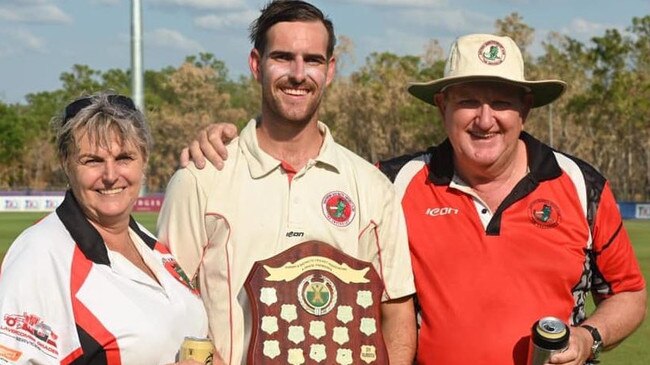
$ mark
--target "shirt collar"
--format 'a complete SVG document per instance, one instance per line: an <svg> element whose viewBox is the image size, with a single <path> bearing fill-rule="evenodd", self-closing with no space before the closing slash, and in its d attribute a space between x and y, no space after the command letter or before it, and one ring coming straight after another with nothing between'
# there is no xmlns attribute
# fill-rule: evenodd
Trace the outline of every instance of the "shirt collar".
<svg viewBox="0 0 650 365"><path fill-rule="evenodd" d="M245 157L252 177L255 178L260 178L267 175L276 169L280 168L281 162L264 151L259 146L256 131L257 121L253 118L240 133L240 149ZM333 167L338 173L340 164L340 157L334 147L335 142L328 127L323 123L319 121L318 126L319 130L324 136L323 142L318 156L313 160L314 164L308 164L308 168L312 165L324 165Z"/></svg>
<svg viewBox="0 0 650 365"><path fill-rule="evenodd" d="M556 178L560 176L562 172L553 154L554 150L550 147L536 139L526 132L522 132L519 137L524 143L526 147L528 162L528 167L530 172L529 176L539 182ZM432 157L429 166L429 180L436 185L449 185L452 181L454 176L453 157L453 150L449 139L445 139L442 143L430 149Z"/></svg>
<svg viewBox="0 0 650 365"><path fill-rule="evenodd" d="M88 220L84 214L78 202L70 190L68 190L63 201L56 210L57 215L79 248L86 258L98 264L102 264L110 266L110 262L105 244L103 239L99 233ZM144 233L139 227L134 219L130 216L129 228L139 236L149 248L153 249L156 243L155 239Z"/></svg>

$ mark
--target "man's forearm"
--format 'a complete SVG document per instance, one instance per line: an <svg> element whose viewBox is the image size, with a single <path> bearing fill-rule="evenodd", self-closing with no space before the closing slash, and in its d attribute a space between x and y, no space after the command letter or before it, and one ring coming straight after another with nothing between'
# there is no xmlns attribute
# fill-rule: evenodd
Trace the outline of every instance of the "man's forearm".
<svg viewBox="0 0 650 365"><path fill-rule="evenodd" d="M414 359L417 345L416 330L416 320L413 301L412 297L406 297L382 303L382 329L383 335L387 348L391 365L411 365Z"/></svg>
<svg viewBox="0 0 650 365"><path fill-rule="evenodd" d="M616 346L637 329L644 319L646 314L646 309L647 293L645 288L644 290L635 292L623 292L610 297L600 302L593 314L584 322L599 329L606 350Z"/></svg>

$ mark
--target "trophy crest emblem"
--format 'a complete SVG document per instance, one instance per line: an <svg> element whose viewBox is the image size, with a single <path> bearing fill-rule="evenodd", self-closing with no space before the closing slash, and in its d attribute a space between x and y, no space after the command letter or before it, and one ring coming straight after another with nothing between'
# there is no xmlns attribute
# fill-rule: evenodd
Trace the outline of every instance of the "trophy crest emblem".
<svg viewBox="0 0 650 365"><path fill-rule="evenodd" d="M336 288L331 280L324 276L317 277L313 274L304 278L300 283L298 287L298 299L303 309L314 315L319 316L329 313L335 306L337 299L337 293Z"/></svg>

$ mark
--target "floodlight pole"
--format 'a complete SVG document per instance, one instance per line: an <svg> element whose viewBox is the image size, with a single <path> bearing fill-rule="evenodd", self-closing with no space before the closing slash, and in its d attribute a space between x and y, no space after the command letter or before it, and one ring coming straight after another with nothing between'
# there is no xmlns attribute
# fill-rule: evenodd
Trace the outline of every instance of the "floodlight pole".
<svg viewBox="0 0 650 365"><path fill-rule="evenodd" d="M131 83L132 97L137 108L144 113L144 86L142 60L142 23L141 0L132 0L131 17ZM147 194L146 182L144 182L140 190L140 196L143 196Z"/></svg>
<svg viewBox="0 0 650 365"><path fill-rule="evenodd" d="M132 0L132 14L131 37L131 48L132 94L134 102L140 110L144 111L143 83L142 60L142 25L141 2L140 0Z"/></svg>

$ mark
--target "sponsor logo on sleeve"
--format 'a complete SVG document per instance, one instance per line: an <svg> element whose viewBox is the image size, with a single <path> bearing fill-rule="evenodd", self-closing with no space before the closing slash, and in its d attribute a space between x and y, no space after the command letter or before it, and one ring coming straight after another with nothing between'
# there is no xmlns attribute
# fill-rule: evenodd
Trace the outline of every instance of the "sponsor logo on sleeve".
<svg viewBox="0 0 650 365"><path fill-rule="evenodd" d="M0 345L0 359L4 359L13 362L19 360L22 355L22 352L11 348Z"/></svg>
<svg viewBox="0 0 650 365"><path fill-rule="evenodd" d="M18 341L32 346L48 356L53 358L57 358L58 354L57 342L58 336L49 325L44 322L39 316L32 314L25 313L21 314L5 314L3 319L0 323L0 334L10 337ZM6 348L0 348L0 354L4 356ZM14 352L13 356L19 356L20 358L20 353L16 355Z"/></svg>

